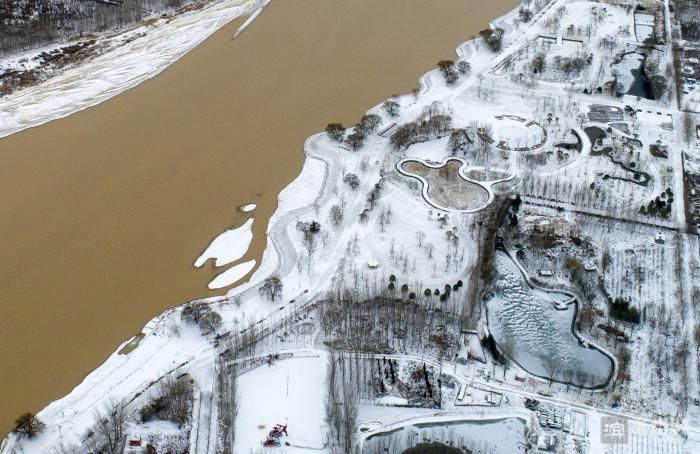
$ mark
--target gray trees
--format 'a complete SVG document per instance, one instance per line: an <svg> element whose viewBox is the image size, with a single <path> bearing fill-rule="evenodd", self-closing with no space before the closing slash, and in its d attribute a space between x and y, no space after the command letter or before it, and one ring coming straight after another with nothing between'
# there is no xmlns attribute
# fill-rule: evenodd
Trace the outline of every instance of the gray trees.
<svg viewBox="0 0 700 454"><path fill-rule="evenodd" d="M302 243L307 253L307 272L310 273L311 264L312 256L316 248L316 238L315 233L307 229L303 234Z"/></svg>
<svg viewBox="0 0 700 454"><path fill-rule="evenodd" d="M359 187L360 183L360 181L356 174L350 173L349 173L344 176L343 181L349 185L353 190L355 190Z"/></svg>
<svg viewBox="0 0 700 454"><path fill-rule="evenodd" d="M259 289L260 294L266 297L272 301L274 301L281 295L283 288L283 284L281 280L277 276L273 276L264 280L263 285Z"/></svg>
<svg viewBox="0 0 700 454"><path fill-rule="evenodd" d="M458 151L464 151L469 148L469 146L473 144L473 140L470 135L467 129L462 128L452 129L448 143L448 147L453 155Z"/></svg>
<svg viewBox="0 0 700 454"><path fill-rule="evenodd" d="M193 397L192 386L189 375L184 376L177 379L168 374L161 382L159 391L159 395L138 411L143 422L154 420L166 420L171 421L181 427L188 423L191 415L191 406Z"/></svg>
<svg viewBox="0 0 700 454"><path fill-rule="evenodd" d="M388 101L385 101L382 107L390 116L394 117L398 116L400 110L400 106L397 102L390 100L386 100Z"/></svg>
<svg viewBox="0 0 700 454"><path fill-rule="evenodd" d="M695 126L693 118L690 112L687 104L681 112L682 132L687 145L690 146L692 142L695 135Z"/></svg>
<svg viewBox="0 0 700 454"><path fill-rule="evenodd" d="M345 139L345 143L347 144L355 151L362 147L364 143L366 137L362 130L361 125L356 125L352 133Z"/></svg>
<svg viewBox="0 0 700 454"><path fill-rule="evenodd" d="M501 43L504 30L500 28L488 28L479 32L482 37L486 43L491 49L492 51L497 52L501 50L502 41Z"/></svg>
<svg viewBox="0 0 700 454"><path fill-rule="evenodd" d="M341 353L331 350L328 355L326 409L326 418L329 429L328 440L332 453L352 453L354 449L357 427L357 394L353 384L352 361Z"/></svg>
<svg viewBox="0 0 700 454"><path fill-rule="evenodd" d="M447 83L450 85L454 84L459 78L459 74L456 69L454 61L450 60L440 60L438 63L438 67L442 73Z"/></svg>
<svg viewBox="0 0 700 454"><path fill-rule="evenodd" d="M537 74L541 74L545 66L545 60L546 62L545 55L542 53L538 53L533 57L532 62L532 67L533 71Z"/></svg>
<svg viewBox="0 0 700 454"><path fill-rule="evenodd" d="M208 334L215 331L221 324L221 316L211 308L209 304L199 301L195 302L190 302L183 307L181 314L181 319L186 322L192 324L196 324L201 330L203 334Z"/></svg>
<svg viewBox="0 0 700 454"><path fill-rule="evenodd" d="M336 204L330 208L329 218L333 226L337 226L341 224L345 215L341 206Z"/></svg>
<svg viewBox="0 0 700 454"><path fill-rule="evenodd" d="M217 378L216 387L216 395L218 399L219 409L218 413L220 428L221 426L217 452L224 454L230 454L234 452L235 428L236 418L238 414L237 375L236 367L235 363L228 364L219 356L216 362L216 374Z"/></svg>
<svg viewBox="0 0 700 454"><path fill-rule="evenodd" d="M367 114L362 117L358 126L359 126L363 133L367 135L375 132L381 123L382 122L381 117L375 114Z"/></svg>
<svg viewBox="0 0 700 454"><path fill-rule="evenodd" d="M583 370L580 369L575 372L577 383L579 386L579 394L581 393L580 392L585 386L589 379L589 374L587 373Z"/></svg>
<svg viewBox="0 0 700 454"><path fill-rule="evenodd" d="M204 334L215 333L222 323L222 319L219 313L212 310L204 315L200 320L198 325Z"/></svg>
<svg viewBox="0 0 700 454"><path fill-rule="evenodd" d="M649 80L651 87L652 92L654 96L654 99L658 100L662 98L666 93L668 89L668 80L664 75L658 74L650 76Z"/></svg>
<svg viewBox="0 0 700 454"><path fill-rule="evenodd" d="M95 433L100 436L100 440L93 440L101 450L105 450L109 454L117 454L121 453L124 444L126 419L127 419L126 404L121 401L114 401L110 400L106 405L102 411L98 410L95 413Z"/></svg>
<svg viewBox="0 0 700 454"><path fill-rule="evenodd" d="M345 132L344 126L340 123L329 123L326 128L325 131L331 139L340 142L343 140Z"/></svg>
<svg viewBox="0 0 700 454"><path fill-rule="evenodd" d="M25 435L30 438L39 433L45 428L45 424L37 417L33 413L29 412L23 414L15 420L15 425L13 432L18 434Z"/></svg>
<svg viewBox="0 0 700 454"><path fill-rule="evenodd" d="M546 372L549 379L549 386L551 386L555 377L559 371L560 367L559 362L556 357L552 354L544 360L544 368Z"/></svg>
<svg viewBox="0 0 700 454"><path fill-rule="evenodd" d="M499 345L502 355L501 355L504 367L503 375L505 379L507 369L512 359L511 360L515 347L515 343L512 337L505 337L502 343Z"/></svg>
<svg viewBox="0 0 700 454"><path fill-rule="evenodd" d="M175 9L192 2L185 0L146 0L94 1L88 2L81 0L5 0L0 3L0 22L2 29L0 36L0 54L4 54L41 46L75 37L123 28L141 21L151 15L157 16L169 9Z"/></svg>

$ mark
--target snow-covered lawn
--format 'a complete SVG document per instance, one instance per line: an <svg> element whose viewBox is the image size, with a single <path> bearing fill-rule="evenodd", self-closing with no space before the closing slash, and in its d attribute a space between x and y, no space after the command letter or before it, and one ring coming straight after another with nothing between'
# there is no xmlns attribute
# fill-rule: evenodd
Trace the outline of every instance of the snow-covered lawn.
<svg viewBox="0 0 700 454"><path fill-rule="evenodd" d="M236 425L235 449L237 453L246 454L260 451L268 433L275 424L287 425L289 436L280 438L282 443L288 442L292 446L283 450L288 453L316 451L324 446L324 407L326 391L326 356L321 352L317 357L297 357L277 361L270 366L263 366L241 375L238 382L239 410Z"/></svg>

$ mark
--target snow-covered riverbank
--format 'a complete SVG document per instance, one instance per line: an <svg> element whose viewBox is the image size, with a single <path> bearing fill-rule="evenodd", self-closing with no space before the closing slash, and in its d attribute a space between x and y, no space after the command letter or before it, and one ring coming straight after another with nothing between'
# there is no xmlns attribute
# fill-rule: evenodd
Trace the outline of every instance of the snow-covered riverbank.
<svg viewBox="0 0 700 454"><path fill-rule="evenodd" d="M107 47L114 47L110 51L97 56L35 86L17 91L0 99L0 138L4 136L63 117L98 104L129 89L158 74L231 20L246 14L257 14L267 3L260 0L219 0L201 8L189 11L170 19L159 19L108 39Z"/></svg>

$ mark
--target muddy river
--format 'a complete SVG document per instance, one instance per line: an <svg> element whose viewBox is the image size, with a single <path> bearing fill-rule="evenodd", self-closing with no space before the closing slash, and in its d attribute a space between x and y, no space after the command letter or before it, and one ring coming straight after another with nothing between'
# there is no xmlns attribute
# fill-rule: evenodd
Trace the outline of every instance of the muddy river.
<svg viewBox="0 0 700 454"><path fill-rule="evenodd" d="M245 259L262 257L267 220L276 208L276 194L298 174L303 160L301 145L305 138L334 120L353 125L367 108L396 93L408 92L417 86L417 78L443 58L454 58L454 47L515 4L514 0L479 1L475 0L284 0L273 2L248 31L232 42L231 37L241 20L231 23L155 78L96 107L0 140L0 251L0 436L8 431L15 417L25 411L36 411L67 392L112 352L119 342L138 332L146 321L165 308L208 293L205 286L215 273L212 267L195 271L192 262L215 235L245 219L235 208L249 201L257 204L253 243Z"/></svg>

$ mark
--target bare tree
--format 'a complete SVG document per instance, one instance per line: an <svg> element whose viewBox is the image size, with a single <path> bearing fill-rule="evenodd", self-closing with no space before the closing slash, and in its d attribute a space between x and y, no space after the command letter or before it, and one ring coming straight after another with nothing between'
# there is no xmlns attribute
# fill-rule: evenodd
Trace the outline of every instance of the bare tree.
<svg viewBox="0 0 700 454"><path fill-rule="evenodd" d="M351 189L355 190L359 187L360 183L360 179L356 175L352 173L349 173L344 176L343 181L349 185L350 185Z"/></svg>
<svg viewBox="0 0 700 454"><path fill-rule="evenodd" d="M425 232L421 231L417 231L416 234L418 243L418 247L423 247L423 243L425 239L426 235Z"/></svg>
<svg viewBox="0 0 700 454"><path fill-rule="evenodd" d="M381 123L382 122L381 117L375 114L367 114L362 117L360 121L359 126L364 134L367 135L375 132Z"/></svg>
<svg viewBox="0 0 700 454"><path fill-rule="evenodd" d="M458 64L458 70L460 74L466 74L470 71L471 67L470 63L467 61L462 60Z"/></svg>
<svg viewBox="0 0 700 454"><path fill-rule="evenodd" d="M283 284L281 280L277 276L273 276L264 280L263 285L259 289L260 294L274 301L281 295L283 288Z"/></svg>
<svg viewBox="0 0 700 454"><path fill-rule="evenodd" d="M362 131L360 125L356 125L353 131L345 140L345 141L353 150L357 150L361 148L364 144L365 139L365 135Z"/></svg>
<svg viewBox="0 0 700 454"><path fill-rule="evenodd" d="M201 318L198 325L204 334L215 333L217 329L221 326L222 320L221 315L214 310L210 311Z"/></svg>
<svg viewBox="0 0 700 454"><path fill-rule="evenodd" d="M336 227L342 223L344 216L343 210L341 206L336 204L331 207L329 215L330 220L332 225Z"/></svg>
<svg viewBox="0 0 700 454"><path fill-rule="evenodd" d="M579 387L579 395L581 391L585 386L589 379L588 373L587 373L583 370L580 369L575 372L577 383Z"/></svg>
<svg viewBox="0 0 700 454"><path fill-rule="evenodd" d="M127 419L126 404L121 401L116 401L110 400L106 405L102 411L98 410L95 413L95 432L101 437L102 441L100 442L108 454L117 454L121 453L124 444L126 419Z"/></svg>
<svg viewBox="0 0 700 454"><path fill-rule="evenodd" d="M167 375L160 381L159 394L147 404L139 410L141 421L146 422L153 420L166 420L171 421L181 427L188 423L191 415L191 408L193 396L191 379L188 374L176 379L171 375Z"/></svg>
<svg viewBox="0 0 700 454"><path fill-rule="evenodd" d="M30 438L39 433L45 428L45 425L37 416L30 412L28 412L23 414L15 420L15 425L13 432L21 435L25 435Z"/></svg>
<svg viewBox="0 0 700 454"><path fill-rule="evenodd" d="M326 128L325 131L330 138L340 143L344 138L345 130L341 123L329 123Z"/></svg>
<svg viewBox="0 0 700 454"><path fill-rule="evenodd" d="M400 106L397 102L390 100L386 100L388 101L385 101L382 107L391 117L395 117L398 116L400 110Z"/></svg>
<svg viewBox="0 0 700 454"><path fill-rule="evenodd" d="M468 132L467 129L462 128L458 128L453 130L448 141L448 147L453 155L458 151L464 151L468 150L473 141Z"/></svg>
<svg viewBox="0 0 700 454"><path fill-rule="evenodd" d="M354 362L341 353L330 351L328 356L327 379L326 416L329 428L328 441L331 448L331 452L341 454L352 453L354 448L357 428L357 390L353 381L353 375L358 372L358 361Z"/></svg>
<svg viewBox="0 0 700 454"><path fill-rule="evenodd" d="M689 110L687 104L685 108L682 112L681 110L682 120L682 129L685 140L687 145L691 147L693 139L695 135L695 126L692 114Z"/></svg>
<svg viewBox="0 0 700 454"><path fill-rule="evenodd" d="M555 377L560 370L560 366L558 361L556 357L552 354L544 360L544 367L546 372L549 379L549 386L551 386Z"/></svg>
<svg viewBox="0 0 700 454"><path fill-rule="evenodd" d="M442 73L447 83L451 85L455 83L459 79L459 74L455 68L455 63L451 60L440 60L438 63L438 67Z"/></svg>
<svg viewBox="0 0 700 454"><path fill-rule="evenodd" d="M311 263L313 254L316 248L316 237L314 233L308 230L303 233L302 243L307 253L307 273L311 273L310 272Z"/></svg>
<svg viewBox="0 0 700 454"><path fill-rule="evenodd" d="M507 368L509 367L515 347L515 343L513 338L507 335L499 345L502 355L501 355L504 367L503 374L504 379L505 379Z"/></svg>
<svg viewBox="0 0 700 454"><path fill-rule="evenodd" d="M217 387L216 394L218 399L219 407L218 415L220 427L222 428L220 437L218 441L219 445L217 451L223 454L231 454L234 452L235 430L236 418L238 414L237 375L236 366L235 362L227 365L220 356L216 361Z"/></svg>

